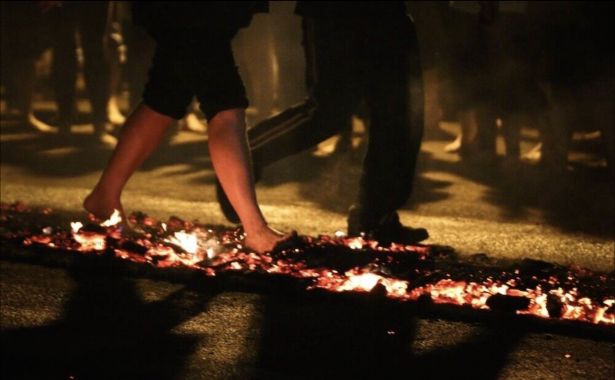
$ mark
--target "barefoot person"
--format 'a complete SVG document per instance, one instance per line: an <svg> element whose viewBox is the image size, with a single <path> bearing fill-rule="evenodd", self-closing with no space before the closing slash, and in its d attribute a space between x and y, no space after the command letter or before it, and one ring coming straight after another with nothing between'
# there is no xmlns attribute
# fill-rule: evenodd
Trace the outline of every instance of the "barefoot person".
<svg viewBox="0 0 615 380"><path fill-rule="evenodd" d="M93 190L84 203L85 209L100 218L108 218L116 208L123 213L120 200L123 187L131 176L159 145L171 124L184 116L193 96L197 97L208 122L210 155L217 175L230 201L239 215L246 233L245 246L259 252L271 250L285 239L284 235L269 227L257 203L245 126L245 110L248 105L244 87L235 65L230 43L232 38L239 29L248 25L253 14L267 9L267 2L250 1L230 2L216 1L212 2L164 1L160 2L133 2L133 16L136 23L146 26L157 45L142 101L128 118L110 162Z"/></svg>

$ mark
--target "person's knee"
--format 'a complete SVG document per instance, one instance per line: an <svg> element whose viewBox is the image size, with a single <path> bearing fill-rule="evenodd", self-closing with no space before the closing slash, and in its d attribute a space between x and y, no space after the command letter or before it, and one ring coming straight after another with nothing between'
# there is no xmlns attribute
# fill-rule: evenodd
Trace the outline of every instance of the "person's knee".
<svg viewBox="0 0 615 380"><path fill-rule="evenodd" d="M245 129L245 110L242 108L236 108L234 109L225 110L217 112L210 120L208 124L208 128L210 136L210 138L212 134L223 133L230 129L234 130L240 128Z"/></svg>

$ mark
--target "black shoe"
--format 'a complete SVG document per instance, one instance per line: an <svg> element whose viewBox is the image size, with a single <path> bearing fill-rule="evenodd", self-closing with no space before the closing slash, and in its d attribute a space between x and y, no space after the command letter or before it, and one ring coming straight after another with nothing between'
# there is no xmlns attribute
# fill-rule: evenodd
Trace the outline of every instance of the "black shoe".
<svg viewBox="0 0 615 380"><path fill-rule="evenodd" d="M399 219L399 215L395 212L388 213L383 216L370 218L357 207L353 206L349 209L348 226L348 236L358 236L362 234L366 240L373 240L378 241L381 246L388 246L392 243L405 244L415 244L420 242L429 238L427 230L423 228L414 228L403 226Z"/></svg>
<svg viewBox="0 0 615 380"><path fill-rule="evenodd" d="M216 196L222 212L226 219L232 223L239 224L240 220L238 215L231 204L223 189L221 184L217 178L216 180Z"/></svg>

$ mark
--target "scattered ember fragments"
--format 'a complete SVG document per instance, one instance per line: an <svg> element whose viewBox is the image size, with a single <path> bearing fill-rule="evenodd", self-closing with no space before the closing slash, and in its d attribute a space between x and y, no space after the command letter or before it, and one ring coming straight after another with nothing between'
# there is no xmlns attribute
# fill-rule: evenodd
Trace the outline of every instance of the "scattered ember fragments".
<svg viewBox="0 0 615 380"><path fill-rule="evenodd" d="M129 220L134 229L124 232L119 214L99 224L91 220L86 223L73 222L68 226L54 226L52 219L58 217L49 209L34 211L21 202L0 205L0 233L3 240L29 247L43 246L48 248L91 255L111 254L117 258L160 268L182 267L202 272L206 277L226 272L274 274L309 280L308 289L322 289L334 292L366 292L383 295L403 302L429 299L436 304L450 304L500 312L605 325L615 325L615 275L597 273L575 266L566 267L529 259L513 262L492 259L483 254L459 258L450 247L393 244L389 247L380 247L376 241L367 241L360 237L348 237L338 231L335 236L303 237L300 246L281 252L259 254L243 249L243 234L241 230L228 231L221 227L201 225L173 217L163 224L139 212L130 215Z"/></svg>

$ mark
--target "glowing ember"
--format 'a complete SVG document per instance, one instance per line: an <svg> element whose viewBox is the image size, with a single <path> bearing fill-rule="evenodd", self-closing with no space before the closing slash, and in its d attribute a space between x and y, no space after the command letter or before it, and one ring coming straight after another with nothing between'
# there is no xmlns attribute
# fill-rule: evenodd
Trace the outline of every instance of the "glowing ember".
<svg viewBox="0 0 615 380"><path fill-rule="evenodd" d="M71 229L74 234L79 232L79 231L83 226L84 225L80 222L71 222Z"/></svg>
<svg viewBox="0 0 615 380"><path fill-rule="evenodd" d="M196 254L198 250L198 243L197 236L189 234L183 231L179 232L176 232L173 237L169 238L170 242L179 246L187 252L192 254Z"/></svg>
<svg viewBox="0 0 615 380"><path fill-rule="evenodd" d="M112 227L117 225L121 223L122 221L121 215L119 210L115 209L113 213L109 219L101 224L101 226L106 227Z"/></svg>
<svg viewBox="0 0 615 380"><path fill-rule="evenodd" d="M95 233L86 232L82 233L74 233L73 236L76 241L81 245L79 250L87 252L88 251L102 251L106 249L106 237L107 236Z"/></svg>
<svg viewBox="0 0 615 380"><path fill-rule="evenodd" d="M244 234L240 231L215 231L208 227L172 218L165 224L141 214L133 215L128 219L145 235L130 238L122 236L119 226L122 219L117 209L111 218L100 225L84 225L79 222L71 222L68 232L45 224L37 229L17 223L17 218L2 217L4 238L29 246L36 245L70 251L108 253L118 258L161 268L184 267L212 276L227 271L268 273L305 279L308 289L322 289L334 292L372 292L402 301L413 301L427 297L437 304L449 304L485 310L501 308L494 300L504 301L504 309L523 315L610 325L615 324L615 298L613 294L615 276L596 274L578 267L563 268L540 262L525 261L514 267L480 266L470 260L460 258L437 247L395 245L380 247L376 241L367 241L362 237L350 237L338 232L334 237L304 238L304 245L287 251L268 254L257 254L243 249ZM20 214L28 212L23 203L13 206L2 205L3 216L8 212ZM512 302L512 309L507 309L506 302ZM38 213L33 220L40 220Z"/></svg>
<svg viewBox="0 0 615 380"><path fill-rule="evenodd" d="M360 237L355 238L347 239L347 246L352 249L362 249L366 242Z"/></svg>

